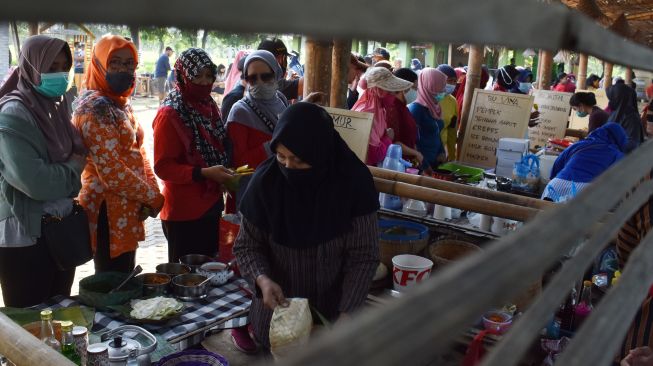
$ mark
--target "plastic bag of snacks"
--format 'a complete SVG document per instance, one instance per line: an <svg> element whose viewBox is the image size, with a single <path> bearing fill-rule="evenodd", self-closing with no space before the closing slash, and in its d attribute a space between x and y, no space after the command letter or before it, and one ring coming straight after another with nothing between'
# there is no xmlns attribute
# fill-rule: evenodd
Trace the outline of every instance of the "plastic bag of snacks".
<svg viewBox="0 0 653 366"><path fill-rule="evenodd" d="M538 189L540 177L539 158L533 154L527 154L522 159L522 160L514 164L512 187L523 191L534 192Z"/></svg>
<svg viewBox="0 0 653 366"><path fill-rule="evenodd" d="M308 300L303 298L293 298L289 300L289 305L286 307L277 306L274 310L270 324L269 336L271 348L271 352L275 359L283 358L288 355L294 353L307 343L311 332L313 322L309 305Z"/></svg>

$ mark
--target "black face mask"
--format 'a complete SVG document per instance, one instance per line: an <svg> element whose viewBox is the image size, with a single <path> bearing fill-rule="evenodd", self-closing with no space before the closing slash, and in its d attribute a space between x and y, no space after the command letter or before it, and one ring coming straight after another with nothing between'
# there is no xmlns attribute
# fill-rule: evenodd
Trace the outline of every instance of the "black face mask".
<svg viewBox="0 0 653 366"><path fill-rule="evenodd" d="M133 86L135 80L134 73L124 72L113 72L111 73L107 72L105 77L110 89L116 94L120 95L122 94Z"/></svg>
<svg viewBox="0 0 653 366"><path fill-rule="evenodd" d="M284 176L290 185L297 187L313 187L317 185L323 178L326 175L320 170L314 168L302 169L289 169L279 163L278 164L281 172Z"/></svg>

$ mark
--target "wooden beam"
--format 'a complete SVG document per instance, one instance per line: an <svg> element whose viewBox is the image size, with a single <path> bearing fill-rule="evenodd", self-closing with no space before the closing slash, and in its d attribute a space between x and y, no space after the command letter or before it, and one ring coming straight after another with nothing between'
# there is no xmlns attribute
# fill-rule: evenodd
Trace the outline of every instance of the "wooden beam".
<svg viewBox="0 0 653 366"><path fill-rule="evenodd" d="M76 23L77 27L81 29L83 31L93 40L96 38L93 32L89 30L86 26L80 23Z"/></svg>
<svg viewBox="0 0 653 366"><path fill-rule="evenodd" d="M447 192L379 178L374 178L374 180L377 191L403 197L460 209L513 220L522 221L526 221L531 219L541 212L537 209L499 202L486 199L468 196L456 193Z"/></svg>
<svg viewBox="0 0 653 366"><path fill-rule="evenodd" d="M553 51L543 50L542 53L542 58L537 62L541 62L541 70L539 78L540 78L539 83L539 88L543 90L549 90L551 85L551 77L553 61Z"/></svg>
<svg viewBox="0 0 653 366"><path fill-rule="evenodd" d="M0 353L7 357L10 361L18 366L26 365L74 366L74 364L61 354L49 347L39 339L35 337L2 313L0 313L0 328L3 332L0 332Z"/></svg>
<svg viewBox="0 0 653 366"><path fill-rule="evenodd" d="M352 40L334 40L334 44L332 54L332 64L331 69L332 73L331 77L330 98L330 107L339 108L347 108L347 91L348 87L347 78L351 61L351 54Z"/></svg>
<svg viewBox="0 0 653 366"><path fill-rule="evenodd" d="M479 88L481 77L484 52L484 45L471 45L469 50L468 67L466 78L466 84L460 120L461 122L458 134L457 146L459 147L457 150L459 155L462 149L460 148L463 144L463 140L465 135L467 123L470 113L474 90ZM460 156L456 157L460 160Z"/></svg>
<svg viewBox="0 0 653 366"><path fill-rule="evenodd" d="M450 42L448 45L448 53L447 64L453 67L453 56L454 48L452 44ZM407 64L408 66L408 61Z"/></svg>
<svg viewBox="0 0 653 366"><path fill-rule="evenodd" d="M608 62L604 62L604 76L603 87L606 91L612 86L613 64Z"/></svg>
<svg viewBox="0 0 653 366"><path fill-rule="evenodd" d="M403 173L371 166L368 167L373 176L378 178L406 183L428 188L479 198L491 200L541 210L556 207L553 202L546 201L503 192L501 192L478 188L473 186L446 181L424 176Z"/></svg>
<svg viewBox="0 0 653 366"><path fill-rule="evenodd" d="M14 37L14 45L16 53L17 62L19 61L20 55L20 40L17 27L16 21L12 21L10 24L13 37Z"/></svg>
<svg viewBox="0 0 653 366"><path fill-rule="evenodd" d="M581 53L579 56L579 67L577 83L577 87L580 89L586 89L587 73L588 58L587 54Z"/></svg>
<svg viewBox="0 0 653 366"><path fill-rule="evenodd" d="M644 12L635 14L631 14L626 17L626 19L630 21L635 20L643 21L646 20L653 20L653 11L648 11Z"/></svg>
<svg viewBox="0 0 653 366"><path fill-rule="evenodd" d="M304 97L313 92L323 92L326 96L325 105L329 105L329 97L331 86L332 45L332 41L317 40L309 37L306 41L306 56L304 80L304 88L303 95Z"/></svg>

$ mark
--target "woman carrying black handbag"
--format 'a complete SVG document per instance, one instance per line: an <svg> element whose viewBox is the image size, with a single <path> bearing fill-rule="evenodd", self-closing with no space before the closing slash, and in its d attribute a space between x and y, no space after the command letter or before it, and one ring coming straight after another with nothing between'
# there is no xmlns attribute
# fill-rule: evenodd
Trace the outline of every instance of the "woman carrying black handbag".
<svg viewBox="0 0 653 366"><path fill-rule="evenodd" d="M90 244L88 240L88 225L84 229L85 213L75 209L73 200L81 187L80 176L85 164L86 150L80 137L71 122L70 104L65 95L68 89L72 57L68 44L64 41L46 36L35 36L27 39L22 48L18 67L0 90L0 280L5 306L26 307L38 304L55 295L70 295L75 269L67 259L78 258L79 252L68 247L60 248L56 245L75 242L83 247ZM60 231L58 225L67 225Z"/></svg>

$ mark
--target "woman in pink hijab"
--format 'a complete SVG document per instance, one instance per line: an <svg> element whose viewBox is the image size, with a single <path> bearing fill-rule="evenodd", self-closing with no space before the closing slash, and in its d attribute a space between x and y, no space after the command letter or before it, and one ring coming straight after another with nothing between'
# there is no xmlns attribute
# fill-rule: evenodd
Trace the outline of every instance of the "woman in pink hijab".
<svg viewBox="0 0 653 366"><path fill-rule="evenodd" d="M222 95L227 95L234 87L238 83L240 82L241 75L241 71L238 70L237 65L241 58L246 57L249 51L242 50L237 53L233 63L225 80L225 89ZM224 119L228 116L224 115Z"/></svg>
<svg viewBox="0 0 653 366"><path fill-rule="evenodd" d="M444 91L446 85L447 77L445 74L434 68L424 68L419 76L417 93L418 92L417 100L407 106L416 121L418 130L417 149L424 157L421 169L428 170L431 168L437 168L438 164L446 160L446 156L442 142L440 137L440 133L444 127L441 108L439 102L447 95Z"/></svg>
<svg viewBox="0 0 653 366"><path fill-rule="evenodd" d="M411 82L396 77L388 70L382 67L371 67L366 73L361 80L359 86L365 91L352 108L351 111L368 112L373 114L373 123L370 137L366 164L376 166L385 158L386 153L388 146L392 144L395 137L395 133L388 123L388 114L385 107L392 105L397 96L393 93L402 92L408 89L412 86Z"/></svg>

